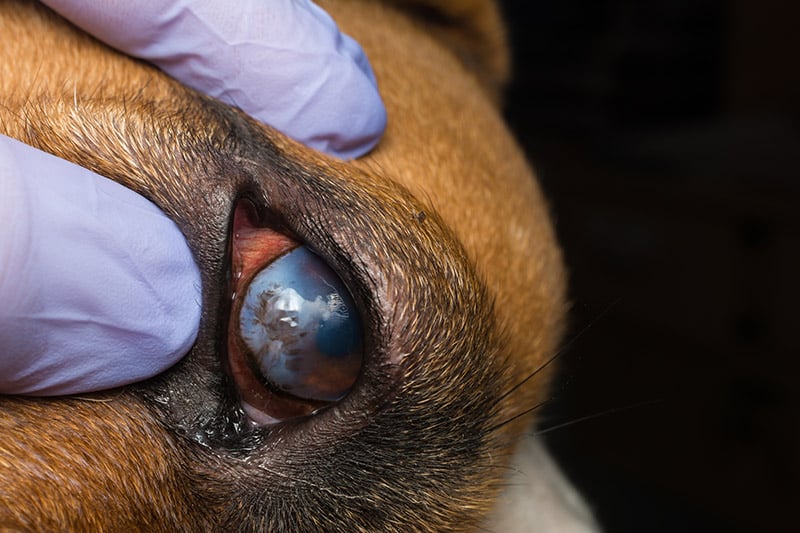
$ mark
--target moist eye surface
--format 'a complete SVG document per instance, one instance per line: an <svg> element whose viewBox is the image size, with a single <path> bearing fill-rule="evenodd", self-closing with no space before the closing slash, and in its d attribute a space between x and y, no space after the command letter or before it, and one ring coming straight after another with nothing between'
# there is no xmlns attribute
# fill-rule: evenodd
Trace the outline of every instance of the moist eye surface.
<svg viewBox="0 0 800 533"><path fill-rule="evenodd" d="M348 291L337 275L322 259L305 247L300 246L278 258L255 275L247 286L238 317L238 332L246 349L249 366L269 385L280 391L304 400L331 402L341 399L350 390L360 371L362 363L362 330L359 315Z"/></svg>

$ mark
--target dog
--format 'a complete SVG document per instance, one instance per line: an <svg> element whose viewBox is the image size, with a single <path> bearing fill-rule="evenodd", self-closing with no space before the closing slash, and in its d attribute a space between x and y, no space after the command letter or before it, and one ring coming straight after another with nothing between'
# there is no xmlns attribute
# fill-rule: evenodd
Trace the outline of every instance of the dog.
<svg viewBox="0 0 800 533"><path fill-rule="evenodd" d="M318 2L363 46L373 66L389 116L388 130L378 147L360 160L342 162L306 148L233 108L187 89L148 65L107 48L37 3L20 0L0 2L0 132L97 172L148 197L180 226L202 272L204 307L197 344L180 364L150 381L110 391L67 398L0 397L0 526L3 530L292 531L595 531L591 513L557 468L533 432L538 407L546 398L565 317L565 272L544 200L523 154L500 117L499 106L510 64L498 8L489 0L334 0ZM343 398L309 399L270 389L257 379L242 379L236 316L246 284L234 271L257 272L275 258L246 259L240 252L240 229L254 236L256 250L281 242L281 252L299 243L312 250L348 288L362 323L362 357Z"/></svg>

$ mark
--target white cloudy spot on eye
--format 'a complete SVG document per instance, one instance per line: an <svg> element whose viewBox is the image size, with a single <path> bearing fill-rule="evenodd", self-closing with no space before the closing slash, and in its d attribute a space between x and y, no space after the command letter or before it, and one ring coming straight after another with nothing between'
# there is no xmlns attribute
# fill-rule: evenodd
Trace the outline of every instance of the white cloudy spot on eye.
<svg viewBox="0 0 800 533"><path fill-rule="evenodd" d="M274 298L272 303L275 310L289 312L299 312L303 307L305 300L297 291L292 288L287 288L283 290Z"/></svg>
<svg viewBox="0 0 800 533"><path fill-rule="evenodd" d="M291 316L286 316L279 319L279 320L284 323L291 327L297 327L298 323L295 317Z"/></svg>

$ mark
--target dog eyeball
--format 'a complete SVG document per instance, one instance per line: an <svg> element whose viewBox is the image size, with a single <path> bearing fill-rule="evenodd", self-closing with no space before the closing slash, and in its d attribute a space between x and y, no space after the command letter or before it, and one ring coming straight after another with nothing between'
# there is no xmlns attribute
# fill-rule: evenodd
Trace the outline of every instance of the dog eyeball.
<svg viewBox="0 0 800 533"><path fill-rule="evenodd" d="M359 315L348 291L336 273L320 258L308 249L301 246L278 258L254 276L247 288L239 315L239 334L249 353L250 366L268 384L280 391L304 400L328 402L337 401L347 394L358 376L362 363L362 330Z"/></svg>

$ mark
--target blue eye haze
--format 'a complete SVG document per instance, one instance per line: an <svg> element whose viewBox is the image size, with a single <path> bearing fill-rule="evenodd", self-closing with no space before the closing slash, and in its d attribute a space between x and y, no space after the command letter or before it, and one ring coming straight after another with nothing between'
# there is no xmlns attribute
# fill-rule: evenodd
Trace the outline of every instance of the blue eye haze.
<svg viewBox="0 0 800 533"><path fill-rule="evenodd" d="M256 275L248 286L239 318L241 337L251 352L263 375L274 385L288 392L302 394L314 399L335 399L328 396L342 396L347 389L319 393L324 388L325 373L337 364L351 370L356 358L360 367L361 326L352 299L336 274L317 256L302 246L284 255Z"/></svg>

